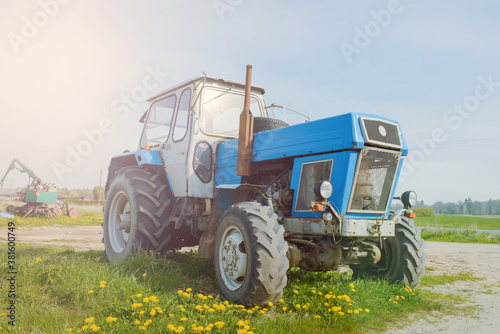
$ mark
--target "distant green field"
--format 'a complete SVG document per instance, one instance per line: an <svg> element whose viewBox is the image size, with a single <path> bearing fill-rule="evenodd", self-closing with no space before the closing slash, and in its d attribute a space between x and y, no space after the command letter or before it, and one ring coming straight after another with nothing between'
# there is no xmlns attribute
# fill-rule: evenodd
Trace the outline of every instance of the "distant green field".
<svg viewBox="0 0 500 334"><path fill-rule="evenodd" d="M500 230L500 217L496 216L467 216L445 215L437 215L434 217L417 217L415 220L415 225L423 227L441 227L456 228L479 229L485 229Z"/></svg>

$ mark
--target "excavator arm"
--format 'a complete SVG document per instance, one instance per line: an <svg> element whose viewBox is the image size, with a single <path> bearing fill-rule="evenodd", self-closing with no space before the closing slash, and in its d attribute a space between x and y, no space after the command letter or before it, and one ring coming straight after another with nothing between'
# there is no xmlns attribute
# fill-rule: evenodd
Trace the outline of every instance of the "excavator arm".
<svg viewBox="0 0 500 334"><path fill-rule="evenodd" d="M10 172L11 171L15 169L19 170L22 173L27 173L30 179L29 185L31 185L33 182L40 183L42 182L40 178L36 176L36 174L26 165L19 160L14 158L7 170L0 182L0 186L4 187L3 186L3 183L5 179Z"/></svg>

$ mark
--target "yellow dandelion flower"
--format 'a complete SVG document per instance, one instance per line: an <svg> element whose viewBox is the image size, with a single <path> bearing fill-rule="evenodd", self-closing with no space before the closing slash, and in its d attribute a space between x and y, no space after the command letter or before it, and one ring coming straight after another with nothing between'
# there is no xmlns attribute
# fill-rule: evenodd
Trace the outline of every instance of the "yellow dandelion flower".
<svg viewBox="0 0 500 334"><path fill-rule="evenodd" d="M359 310L354 310L354 312L353 310L354 314L357 314L355 315L359 314Z"/></svg>
<svg viewBox="0 0 500 334"><path fill-rule="evenodd" d="M300 304L296 304L295 306L298 310L299 308L300 310L301 306Z"/></svg>
<svg viewBox="0 0 500 334"><path fill-rule="evenodd" d="M237 325L241 327L244 326L245 326L245 322L243 320L239 320L237 323Z"/></svg>
<svg viewBox="0 0 500 334"><path fill-rule="evenodd" d="M39 257L37 258L36 258L35 262L40 262L43 260Z"/></svg>
<svg viewBox="0 0 500 334"><path fill-rule="evenodd" d="M401 296L401 299L405 300L405 297L403 296Z"/></svg>
<svg viewBox="0 0 500 334"><path fill-rule="evenodd" d="M184 317L183 316L180 320L183 322L187 321L188 319Z"/></svg>
<svg viewBox="0 0 500 334"><path fill-rule="evenodd" d="M153 321L150 319L149 319L143 324L147 325L151 324Z"/></svg>
<svg viewBox="0 0 500 334"><path fill-rule="evenodd" d="M206 331L205 330L203 326L197 326L199 327L195 327L195 329L193 329L201 333L202 332Z"/></svg>
<svg viewBox="0 0 500 334"><path fill-rule="evenodd" d="M356 290L354 289L350 289L353 291L351 292L356 292Z"/></svg>
<svg viewBox="0 0 500 334"><path fill-rule="evenodd" d="M136 296L137 298L141 298L142 296L141 292L140 294L139 292Z"/></svg>
<svg viewBox="0 0 500 334"><path fill-rule="evenodd" d="M82 331L86 331L89 327L86 325L82 326L81 329Z"/></svg>
<svg viewBox="0 0 500 334"><path fill-rule="evenodd" d="M156 314L156 310L155 309L151 309L150 314L152 316L154 316Z"/></svg>
<svg viewBox="0 0 500 334"><path fill-rule="evenodd" d="M132 305L132 309L136 309L142 306L144 304L140 303L133 303Z"/></svg>
<svg viewBox="0 0 500 334"><path fill-rule="evenodd" d="M95 319L94 317L89 317L91 318L86 318L85 320L85 324L89 324L93 323Z"/></svg>
<svg viewBox="0 0 500 334"><path fill-rule="evenodd" d="M263 310L260 310L259 312L260 314L264 314L267 313Z"/></svg>
<svg viewBox="0 0 500 334"><path fill-rule="evenodd" d="M316 294L317 291L315 290L310 291L314 294Z"/></svg>
<svg viewBox="0 0 500 334"><path fill-rule="evenodd" d="M344 316L345 314L345 313L340 311L340 312L337 313L341 316Z"/></svg>
<svg viewBox="0 0 500 334"><path fill-rule="evenodd" d="M141 315L145 313L146 312L143 310L138 313Z"/></svg>
<svg viewBox="0 0 500 334"><path fill-rule="evenodd" d="M187 288L186 291L186 292L190 292L193 290L191 288Z"/></svg>
<svg viewBox="0 0 500 334"><path fill-rule="evenodd" d="M93 324L88 328L92 329L90 330L95 332L100 330L102 328L94 324Z"/></svg>
<svg viewBox="0 0 500 334"><path fill-rule="evenodd" d="M72 328L68 328L67 330L66 328L66 332L68 332L72 331Z"/></svg>
<svg viewBox="0 0 500 334"><path fill-rule="evenodd" d="M115 318L110 316L105 319L107 321L105 322L111 323L117 321L117 318Z"/></svg>
<svg viewBox="0 0 500 334"><path fill-rule="evenodd" d="M269 307L272 307L273 305L272 301L271 303L270 301L268 304Z"/></svg>
<svg viewBox="0 0 500 334"><path fill-rule="evenodd" d="M136 325L138 325L142 323L138 320L135 320L134 323Z"/></svg>
<svg viewBox="0 0 500 334"><path fill-rule="evenodd" d="M319 315L315 315L314 318L319 319L322 317Z"/></svg>
<svg viewBox="0 0 500 334"><path fill-rule="evenodd" d="M223 328L225 324L223 321L217 321L219 322L215 322L215 326L220 329L221 328Z"/></svg>
<svg viewBox="0 0 500 334"><path fill-rule="evenodd" d="M296 294L299 294L298 290L296 290L292 291Z"/></svg>
<svg viewBox="0 0 500 334"><path fill-rule="evenodd" d="M100 284L99 286L100 288L104 288L107 286L103 284Z"/></svg>
<svg viewBox="0 0 500 334"><path fill-rule="evenodd" d="M329 303L326 303L325 301L324 306L328 307L326 306L329 306Z"/></svg>
<svg viewBox="0 0 500 334"><path fill-rule="evenodd" d="M146 297L143 299L144 304L145 303L149 302L150 299Z"/></svg>
<svg viewBox="0 0 500 334"><path fill-rule="evenodd" d="M95 292L93 290L89 290L88 293L88 294L92 294Z"/></svg>
<svg viewBox="0 0 500 334"><path fill-rule="evenodd" d="M147 274L145 273L143 273L143 277L146 277Z"/></svg>
<svg viewBox="0 0 500 334"><path fill-rule="evenodd" d="M100 281L99 284L105 284L108 282L104 281Z"/></svg>
<svg viewBox="0 0 500 334"><path fill-rule="evenodd" d="M147 328L146 326L141 326L140 325L139 330L145 331Z"/></svg>
<svg viewBox="0 0 500 334"><path fill-rule="evenodd" d="M179 295L181 295L185 292L182 290L178 290L177 293Z"/></svg>
<svg viewBox="0 0 500 334"><path fill-rule="evenodd" d="M393 304L398 304L398 301L393 301Z"/></svg>
<svg viewBox="0 0 500 334"><path fill-rule="evenodd" d="M247 330L245 329L239 329L238 331L237 329L237 334L247 334Z"/></svg>
<svg viewBox="0 0 500 334"><path fill-rule="evenodd" d="M247 310L248 315L249 314L253 314L253 311L251 310Z"/></svg>
<svg viewBox="0 0 500 334"><path fill-rule="evenodd" d="M354 312L351 310L346 311L350 314L352 314Z"/></svg>
<svg viewBox="0 0 500 334"><path fill-rule="evenodd" d="M413 296L415 296L415 293L412 293Z"/></svg>
<svg viewBox="0 0 500 334"><path fill-rule="evenodd" d="M352 283L350 283L349 286L350 288L354 288L354 284Z"/></svg>

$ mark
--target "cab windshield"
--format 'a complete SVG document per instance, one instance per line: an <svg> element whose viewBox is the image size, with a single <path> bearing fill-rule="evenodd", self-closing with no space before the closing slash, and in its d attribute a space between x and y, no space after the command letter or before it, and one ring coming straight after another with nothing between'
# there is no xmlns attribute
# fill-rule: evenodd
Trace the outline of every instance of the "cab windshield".
<svg viewBox="0 0 500 334"><path fill-rule="evenodd" d="M204 133L232 137L238 137L238 132L240 115L243 109L244 103L244 96L242 92L235 91L230 88L223 90L212 88L205 88L202 93L201 110L201 126ZM250 101L250 110L254 116L262 117L263 115L261 106L257 98L251 96Z"/></svg>

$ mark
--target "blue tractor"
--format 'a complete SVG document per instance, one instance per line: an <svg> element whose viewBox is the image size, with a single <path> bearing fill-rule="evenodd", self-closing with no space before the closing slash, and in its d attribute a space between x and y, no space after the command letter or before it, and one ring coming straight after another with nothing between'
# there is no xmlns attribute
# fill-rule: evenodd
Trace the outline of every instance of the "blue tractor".
<svg viewBox="0 0 500 334"><path fill-rule="evenodd" d="M247 67L247 84L205 76L183 82L150 98L148 110L141 119L144 126L138 150L114 156L109 166L104 213L103 231L106 257L111 261L124 259L140 249L159 254L189 246L198 246L198 257L213 259L218 285L223 296L246 305L262 305L279 300L287 281L287 272L292 266L311 271L328 271L338 269L339 265L349 265L356 277L385 277L392 282L400 281L413 288L417 287L424 272L424 242L412 220L415 216L411 209L417 200L414 191L408 191L399 196L405 208L395 211L390 209L401 167L408 150L398 123L381 117L366 114L350 113L292 125L277 118L287 116L283 109L266 107L263 99L264 89L250 85L251 67Z"/></svg>

